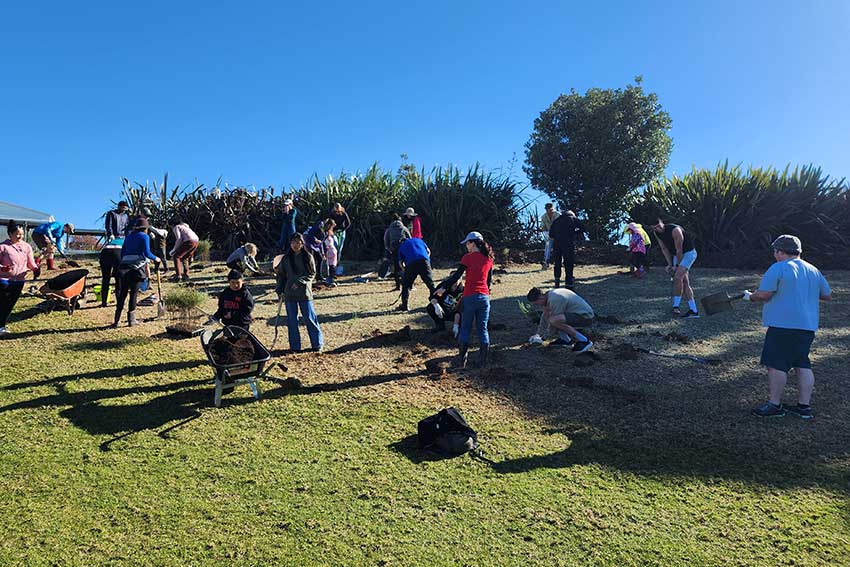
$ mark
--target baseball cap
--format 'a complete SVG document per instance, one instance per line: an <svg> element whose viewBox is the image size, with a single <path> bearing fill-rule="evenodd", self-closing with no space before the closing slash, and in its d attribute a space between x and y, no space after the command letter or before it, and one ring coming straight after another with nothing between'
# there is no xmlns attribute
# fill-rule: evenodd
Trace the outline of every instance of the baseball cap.
<svg viewBox="0 0 850 567"><path fill-rule="evenodd" d="M800 239L796 236L784 234L786 235L781 235L775 239L771 245L773 249L782 251L783 252L791 254L800 254L802 251L802 247Z"/></svg>
<svg viewBox="0 0 850 567"><path fill-rule="evenodd" d="M293 205L293 200L290 198L288 198L284 200L283 205L285 206L289 206Z"/></svg>
<svg viewBox="0 0 850 567"><path fill-rule="evenodd" d="M468 233L466 237L460 244L464 244L470 241L477 240L483 240L483 238L482 234L476 231L473 231Z"/></svg>

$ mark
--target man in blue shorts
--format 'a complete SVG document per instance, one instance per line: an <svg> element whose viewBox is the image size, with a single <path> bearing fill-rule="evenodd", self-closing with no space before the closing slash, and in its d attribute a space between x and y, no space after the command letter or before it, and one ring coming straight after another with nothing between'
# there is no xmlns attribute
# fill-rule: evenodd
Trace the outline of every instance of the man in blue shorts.
<svg viewBox="0 0 850 567"><path fill-rule="evenodd" d="M744 300L763 302L763 326L767 328L760 364L768 367L769 391L769 401L751 412L758 417L781 417L790 412L806 420L813 419L810 403L814 382L814 377L809 358L809 353L819 322L819 301L831 301L831 291L827 281L817 268L801 259L801 241L793 235L781 235L772 244L775 262L764 275L758 290L754 292L744 291ZM787 374L791 368L795 368L798 380L798 406L782 406L781 399L787 380Z"/></svg>
<svg viewBox="0 0 850 567"><path fill-rule="evenodd" d="M697 258L697 254L693 240L678 224L665 224L661 218L657 218L651 226L658 238L661 250L667 262L666 271L674 276L674 289L672 301L672 313L673 317L692 318L699 318L698 310L689 279L689 271ZM681 313L680 305L683 295L687 302L688 308L687 312Z"/></svg>

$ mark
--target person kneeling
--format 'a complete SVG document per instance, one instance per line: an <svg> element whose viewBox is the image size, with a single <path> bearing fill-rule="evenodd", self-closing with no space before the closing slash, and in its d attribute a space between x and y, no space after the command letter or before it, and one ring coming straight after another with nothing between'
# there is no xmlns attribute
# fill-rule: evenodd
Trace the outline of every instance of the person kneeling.
<svg viewBox="0 0 850 567"><path fill-rule="evenodd" d="M462 298L464 287L459 281L452 284L449 280L445 280L438 285L433 294L431 294L430 301L426 309L427 313L431 317L435 324L434 332L440 332L445 330L445 322L453 322L453 334L455 338L458 336L461 318L462 308ZM445 293L437 294L437 290L440 290Z"/></svg>
<svg viewBox="0 0 850 567"><path fill-rule="evenodd" d="M557 332L559 338L550 344L560 346L572 346L573 352L580 353L588 351L593 345L589 338L577 330L576 327L582 328L592 324L594 317L594 313L590 305L576 293L568 289L558 288L545 293L538 288L534 287L527 294L528 301L537 306L543 308L537 332L528 340L532 344L542 344L544 338L552 331Z"/></svg>
<svg viewBox="0 0 850 567"><path fill-rule="evenodd" d="M236 326L248 331L252 320L252 313L255 303L250 291L244 285L242 273L234 269L228 273L228 286L219 294L217 311L212 315L212 319L225 325Z"/></svg>
<svg viewBox="0 0 850 567"><path fill-rule="evenodd" d="M257 263L256 258L258 251L257 246L249 242L233 251L229 256L226 262L227 267L244 273L249 271L255 274L262 273Z"/></svg>

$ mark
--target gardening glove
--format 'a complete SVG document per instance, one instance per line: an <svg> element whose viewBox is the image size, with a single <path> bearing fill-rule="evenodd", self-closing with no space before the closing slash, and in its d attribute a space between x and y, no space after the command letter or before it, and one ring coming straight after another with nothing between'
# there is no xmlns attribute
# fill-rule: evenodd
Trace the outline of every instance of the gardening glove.
<svg viewBox="0 0 850 567"><path fill-rule="evenodd" d="M752 292L748 290L744 290L742 299L745 301L751 301L751 298Z"/></svg>
<svg viewBox="0 0 850 567"><path fill-rule="evenodd" d="M453 326L452 330L453 334L454 337L457 338L459 333L459 324L455 323Z"/></svg>
<svg viewBox="0 0 850 567"><path fill-rule="evenodd" d="M538 334L534 334L536 335L532 335L529 339L529 344L535 345L539 345L543 344L543 340L541 336Z"/></svg>
<svg viewBox="0 0 850 567"><path fill-rule="evenodd" d="M436 299L432 299L431 304L433 305L435 314L438 318L442 319L444 316L444 312L438 301Z"/></svg>

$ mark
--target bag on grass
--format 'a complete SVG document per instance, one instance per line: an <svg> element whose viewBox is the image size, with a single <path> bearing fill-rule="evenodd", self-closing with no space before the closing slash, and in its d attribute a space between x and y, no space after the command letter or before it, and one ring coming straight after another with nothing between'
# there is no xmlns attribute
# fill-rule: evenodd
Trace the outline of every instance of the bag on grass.
<svg viewBox="0 0 850 567"><path fill-rule="evenodd" d="M420 448L432 448L447 454L458 455L477 448L477 432L470 427L460 412L452 406L442 410L438 413L421 420L418 425L418 440Z"/></svg>

